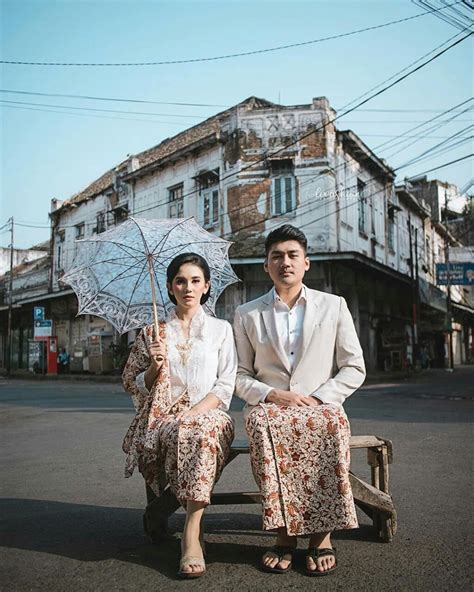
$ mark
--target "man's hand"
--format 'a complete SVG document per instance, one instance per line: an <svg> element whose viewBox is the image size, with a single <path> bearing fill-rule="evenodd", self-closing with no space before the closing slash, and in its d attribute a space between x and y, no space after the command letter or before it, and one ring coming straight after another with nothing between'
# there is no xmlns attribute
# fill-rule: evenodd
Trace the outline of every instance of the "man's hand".
<svg viewBox="0 0 474 592"><path fill-rule="evenodd" d="M270 402L281 406L300 407L318 406L323 403L318 399L314 397L302 395L291 391L277 389L273 389L266 397L265 402Z"/></svg>

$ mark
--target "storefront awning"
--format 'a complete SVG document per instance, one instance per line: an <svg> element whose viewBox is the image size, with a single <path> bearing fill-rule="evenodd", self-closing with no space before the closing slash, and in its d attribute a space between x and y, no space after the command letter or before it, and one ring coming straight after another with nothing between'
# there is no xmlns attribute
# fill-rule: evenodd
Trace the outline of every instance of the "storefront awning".
<svg viewBox="0 0 474 592"><path fill-rule="evenodd" d="M419 289L420 299L421 303L429 306L435 309L445 313L447 309L446 294L438 288L427 282L421 278L419 278Z"/></svg>

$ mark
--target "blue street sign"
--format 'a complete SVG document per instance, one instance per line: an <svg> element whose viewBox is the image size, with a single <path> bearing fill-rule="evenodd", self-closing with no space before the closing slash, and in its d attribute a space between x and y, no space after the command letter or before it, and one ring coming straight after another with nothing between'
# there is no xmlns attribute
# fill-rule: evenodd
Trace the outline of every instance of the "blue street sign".
<svg viewBox="0 0 474 592"><path fill-rule="evenodd" d="M467 285L469 286L474 284L474 263L462 262L450 262L449 265L450 285ZM436 264L436 283L439 285L447 285L447 264Z"/></svg>
<svg viewBox="0 0 474 592"><path fill-rule="evenodd" d="M44 321L45 309L44 307L34 307L34 320L37 321Z"/></svg>

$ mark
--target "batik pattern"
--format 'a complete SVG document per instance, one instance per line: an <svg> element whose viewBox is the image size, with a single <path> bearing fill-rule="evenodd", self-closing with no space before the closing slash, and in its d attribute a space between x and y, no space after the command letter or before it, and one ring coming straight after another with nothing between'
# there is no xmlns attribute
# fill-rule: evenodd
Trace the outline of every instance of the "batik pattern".
<svg viewBox="0 0 474 592"><path fill-rule="evenodd" d="M356 528L358 524L349 478L350 454L350 426L344 411L337 405L325 404L315 407L285 407L263 403L252 410L246 420L246 427L249 436L252 470L262 496L263 529L268 530L285 527L291 536L334 531L338 529Z"/></svg>

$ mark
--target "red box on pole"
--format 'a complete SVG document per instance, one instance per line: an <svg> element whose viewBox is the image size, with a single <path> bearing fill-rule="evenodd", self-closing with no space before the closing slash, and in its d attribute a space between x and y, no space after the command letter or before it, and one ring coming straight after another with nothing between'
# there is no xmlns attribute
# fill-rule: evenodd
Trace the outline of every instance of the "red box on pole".
<svg viewBox="0 0 474 592"><path fill-rule="evenodd" d="M47 338L47 374L58 374L57 358L58 356L58 341L56 336L52 336Z"/></svg>

